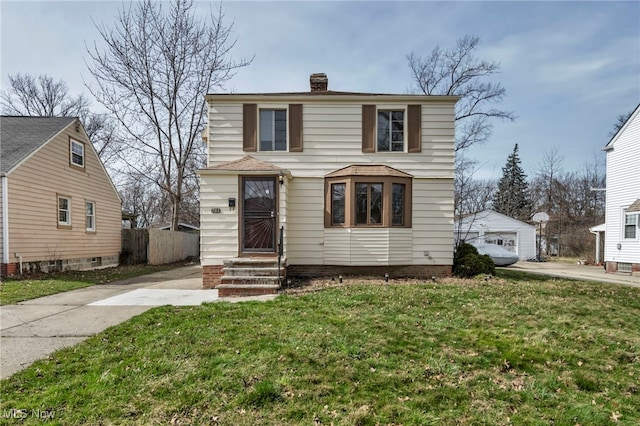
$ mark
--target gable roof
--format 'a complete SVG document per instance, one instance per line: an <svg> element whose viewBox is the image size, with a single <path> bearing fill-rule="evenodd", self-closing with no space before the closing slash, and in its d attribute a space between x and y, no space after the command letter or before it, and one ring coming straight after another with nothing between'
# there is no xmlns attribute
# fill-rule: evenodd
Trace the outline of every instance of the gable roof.
<svg viewBox="0 0 640 426"><path fill-rule="evenodd" d="M366 165L359 164L361 165L351 165L325 175L325 177L361 176L382 176L405 177L413 177L409 174L385 165L372 165L364 164Z"/></svg>
<svg viewBox="0 0 640 426"><path fill-rule="evenodd" d="M279 171L283 169L275 165L265 162L256 159L250 156L245 156L243 158L219 164L208 169L211 170L217 170L240 171Z"/></svg>
<svg viewBox="0 0 640 426"><path fill-rule="evenodd" d="M640 212L640 199L636 199L626 210L628 212Z"/></svg>
<svg viewBox="0 0 640 426"><path fill-rule="evenodd" d="M0 116L0 173L8 173L12 170L21 162L55 136L62 131L77 119L76 117L33 117L11 116Z"/></svg>
<svg viewBox="0 0 640 426"><path fill-rule="evenodd" d="M615 142L627 127L635 118L640 112L640 105L639 103L626 121L618 130L613 136L604 148L601 148L605 151L611 151Z"/></svg>
<svg viewBox="0 0 640 426"><path fill-rule="evenodd" d="M462 222L466 223L471 222L471 227L475 226L475 222L492 218L492 217L505 223L509 223L515 226L523 227L527 227L535 229L535 226L495 211L490 209L488 209L483 211L475 213L471 213L466 215L462 218ZM457 220L456 225L457 227Z"/></svg>

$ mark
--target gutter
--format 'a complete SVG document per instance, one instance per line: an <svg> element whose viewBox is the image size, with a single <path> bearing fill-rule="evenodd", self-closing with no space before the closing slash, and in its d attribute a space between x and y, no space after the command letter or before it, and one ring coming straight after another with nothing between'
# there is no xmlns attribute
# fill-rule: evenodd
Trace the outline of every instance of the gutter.
<svg viewBox="0 0 640 426"><path fill-rule="evenodd" d="M5 172L0 175L2 191L2 246L3 250L2 263L7 264L9 263L9 232L8 209L8 178Z"/></svg>

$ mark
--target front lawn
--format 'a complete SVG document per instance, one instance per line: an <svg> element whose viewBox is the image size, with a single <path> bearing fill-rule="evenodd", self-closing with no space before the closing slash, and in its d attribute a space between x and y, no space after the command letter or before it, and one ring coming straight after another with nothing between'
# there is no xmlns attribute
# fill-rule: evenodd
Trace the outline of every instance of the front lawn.
<svg viewBox="0 0 640 426"><path fill-rule="evenodd" d="M184 265L182 264L172 264L170 265L140 265L122 266L97 270L83 271L69 271L47 274L28 275L18 278L4 278L0 284L0 305L14 304L23 301L98 284L103 284L170 269Z"/></svg>
<svg viewBox="0 0 640 426"><path fill-rule="evenodd" d="M521 276L486 280L449 280L444 283L409 284L396 282L351 284L299 295L284 295L271 302L217 303L196 307L164 307L153 309L117 327L113 327L75 347L65 349L2 382L1 412L19 409L46 413L62 424L337 425L609 425L634 425L640 423L640 288ZM35 416L27 416L24 424L42 424Z"/></svg>

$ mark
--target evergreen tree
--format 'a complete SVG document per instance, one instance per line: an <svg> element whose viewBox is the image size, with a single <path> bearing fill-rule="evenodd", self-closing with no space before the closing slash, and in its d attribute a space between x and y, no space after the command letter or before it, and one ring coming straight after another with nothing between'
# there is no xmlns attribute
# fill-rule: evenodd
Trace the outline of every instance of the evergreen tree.
<svg viewBox="0 0 640 426"><path fill-rule="evenodd" d="M503 175L498 183L498 187L493 199L493 209L498 212L510 217L520 220L526 221L530 219L532 212L532 203L529 189L525 174L520 165L521 161L518 154L518 145L515 144L513 152L508 156L506 164L502 169Z"/></svg>

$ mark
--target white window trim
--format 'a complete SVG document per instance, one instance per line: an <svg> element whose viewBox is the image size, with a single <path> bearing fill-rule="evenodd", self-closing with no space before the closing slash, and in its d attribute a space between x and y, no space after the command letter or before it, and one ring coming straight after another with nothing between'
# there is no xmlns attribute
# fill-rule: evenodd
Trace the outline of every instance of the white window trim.
<svg viewBox="0 0 640 426"><path fill-rule="evenodd" d="M57 195L56 204L57 222L59 226L69 227L72 223L72 201L71 197L61 195ZM64 210L60 208L60 200L62 199L67 200L67 205L68 209ZM60 211L67 211L67 221L60 221Z"/></svg>
<svg viewBox="0 0 640 426"><path fill-rule="evenodd" d="M96 232L96 205L95 201L85 200L85 227L87 232ZM93 215L89 216L87 213L86 209L88 204L92 204ZM91 217L92 219L92 227L89 227L87 218L88 218Z"/></svg>
<svg viewBox="0 0 640 426"><path fill-rule="evenodd" d="M381 104L376 106L375 142L376 153L394 154L398 154L407 153L408 148L407 131L407 105L389 105ZM403 149L400 151L392 151L391 146L392 140L389 141L390 145L388 151L378 151L378 113L386 111L403 111Z"/></svg>
<svg viewBox="0 0 640 426"><path fill-rule="evenodd" d="M86 160L85 151L85 147L83 143L75 140L74 139L70 139L69 151L70 153L70 163L74 166L84 168L85 166ZM73 156L74 153L73 150L74 145L77 145L81 147L82 151L82 164L79 164L74 161Z"/></svg>
<svg viewBox="0 0 640 426"><path fill-rule="evenodd" d="M629 241L636 240L639 238L640 230L640 212L631 212L627 213L626 208L622 208L622 225L621 229L622 233L622 239ZM626 225L627 227L626 218L629 216L635 216L635 236L630 238L626 236Z"/></svg>
<svg viewBox="0 0 640 426"><path fill-rule="evenodd" d="M257 134L258 138L257 145L257 152L271 152L275 153L282 152L288 152L289 148L289 136L290 138L289 125L290 120L289 113L289 104L257 104ZM260 128L261 128L261 110L284 110L286 114L286 139L285 141L286 145L284 150L275 150L275 141L273 141L274 145L274 149L272 150L263 151L261 148Z"/></svg>

